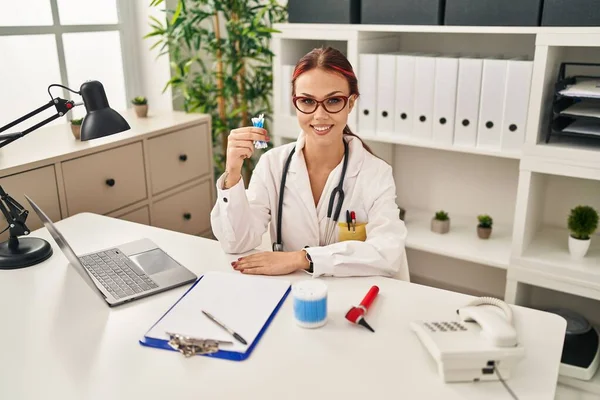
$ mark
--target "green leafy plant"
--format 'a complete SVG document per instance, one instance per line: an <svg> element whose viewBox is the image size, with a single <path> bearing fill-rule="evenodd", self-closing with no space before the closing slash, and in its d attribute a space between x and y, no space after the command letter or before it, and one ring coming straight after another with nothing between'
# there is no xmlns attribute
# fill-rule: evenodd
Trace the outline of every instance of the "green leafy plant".
<svg viewBox="0 0 600 400"><path fill-rule="evenodd" d="M493 218L486 214L483 215L478 215L478 222L479 222L478 226L482 228L491 228L493 224Z"/></svg>
<svg viewBox="0 0 600 400"><path fill-rule="evenodd" d="M166 10L166 21L151 17L151 30L145 37L159 39L151 48L160 48L159 56L170 56L172 76L163 89L172 88L176 100L183 99L183 106L186 112L210 113L212 120L212 132L215 176L219 176L225 169L227 138L230 131L241 126L252 126L251 118L261 114L265 115L265 129L269 129L268 124L272 116L271 98L273 85L272 72L273 53L270 49L270 40L273 33L278 32L272 28L272 24L287 21L287 7L280 4L278 0L178 0L176 10ZM243 174L247 185L259 151L254 157L245 161ZM157 6L165 0L153 0L150 6Z"/></svg>
<svg viewBox="0 0 600 400"><path fill-rule="evenodd" d="M579 205L571 210L568 219L568 227L571 233L571 236L577 239L584 240L590 239L590 236L597 230L599 218L597 211L593 208L589 206L583 206Z"/></svg>
<svg viewBox="0 0 600 400"><path fill-rule="evenodd" d="M72 125L81 125L83 121L83 118L75 118L70 121Z"/></svg>
<svg viewBox="0 0 600 400"><path fill-rule="evenodd" d="M442 210L435 213L435 219L437 220L444 221L449 219L449 217L448 213Z"/></svg>
<svg viewBox="0 0 600 400"><path fill-rule="evenodd" d="M135 105L146 105L147 103L147 98L142 96L138 96L134 98L133 98L131 102Z"/></svg>

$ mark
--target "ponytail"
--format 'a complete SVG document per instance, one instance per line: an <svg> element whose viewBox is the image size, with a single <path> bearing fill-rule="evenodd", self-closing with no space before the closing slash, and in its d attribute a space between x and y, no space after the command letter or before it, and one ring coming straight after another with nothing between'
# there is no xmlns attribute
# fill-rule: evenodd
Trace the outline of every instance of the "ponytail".
<svg viewBox="0 0 600 400"><path fill-rule="evenodd" d="M348 126L347 124L343 130L343 134L346 135L351 136L356 138L361 142L363 146L370 154L375 155L371 149L358 135L354 134Z"/></svg>

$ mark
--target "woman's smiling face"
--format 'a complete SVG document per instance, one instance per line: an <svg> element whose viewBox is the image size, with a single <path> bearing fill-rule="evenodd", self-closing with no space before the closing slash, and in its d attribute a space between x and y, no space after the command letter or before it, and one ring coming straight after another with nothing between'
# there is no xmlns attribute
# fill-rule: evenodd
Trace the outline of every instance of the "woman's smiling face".
<svg viewBox="0 0 600 400"><path fill-rule="evenodd" d="M350 89L347 80L337 73L329 72L319 68L315 68L300 75L295 82L295 96L300 98L296 100L297 116L300 126L307 136L320 141L332 142L341 139L350 113L354 105L355 97L351 96L346 102ZM316 101L325 101L325 106L330 112L328 112L321 103L314 112L308 114L301 112L298 108L307 111L312 111L316 105Z"/></svg>

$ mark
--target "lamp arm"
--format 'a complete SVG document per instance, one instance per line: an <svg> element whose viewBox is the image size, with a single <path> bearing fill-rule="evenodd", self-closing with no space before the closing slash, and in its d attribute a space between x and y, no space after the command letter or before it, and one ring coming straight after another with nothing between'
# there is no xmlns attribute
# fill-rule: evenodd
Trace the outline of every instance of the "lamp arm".
<svg viewBox="0 0 600 400"><path fill-rule="evenodd" d="M49 108L55 106L58 113L44 120L21 132L2 135L0 135L0 140L4 140L0 144L0 148L5 146L14 141L22 137L48 123L64 115L77 105L72 101L63 99L58 97L53 99L46 104L8 124L0 128L0 133L3 132L16 125Z"/></svg>

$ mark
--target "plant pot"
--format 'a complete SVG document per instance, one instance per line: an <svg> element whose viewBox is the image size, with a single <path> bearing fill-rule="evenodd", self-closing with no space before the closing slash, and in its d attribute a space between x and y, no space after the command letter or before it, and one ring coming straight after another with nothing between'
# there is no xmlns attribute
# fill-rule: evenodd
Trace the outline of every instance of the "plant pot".
<svg viewBox="0 0 600 400"><path fill-rule="evenodd" d="M477 233L479 238L483 239L487 239L491 236L492 230L492 228L490 227L484 227L478 226L477 229Z"/></svg>
<svg viewBox="0 0 600 400"><path fill-rule="evenodd" d="M81 134L81 125L76 125L70 124L71 130L74 136L77 140L80 140Z"/></svg>
<svg viewBox="0 0 600 400"><path fill-rule="evenodd" d="M148 109L148 105L146 104L144 105L134 105L134 107L136 114L139 118L143 118L147 117Z"/></svg>
<svg viewBox="0 0 600 400"><path fill-rule="evenodd" d="M434 218L433 218L431 222L431 230L436 233L444 234L450 231L450 220L438 220Z"/></svg>
<svg viewBox="0 0 600 400"><path fill-rule="evenodd" d="M586 240L577 239L570 235L569 234L569 238L568 245L570 254L573 259L581 259L585 257L589 248L591 242L591 238Z"/></svg>

